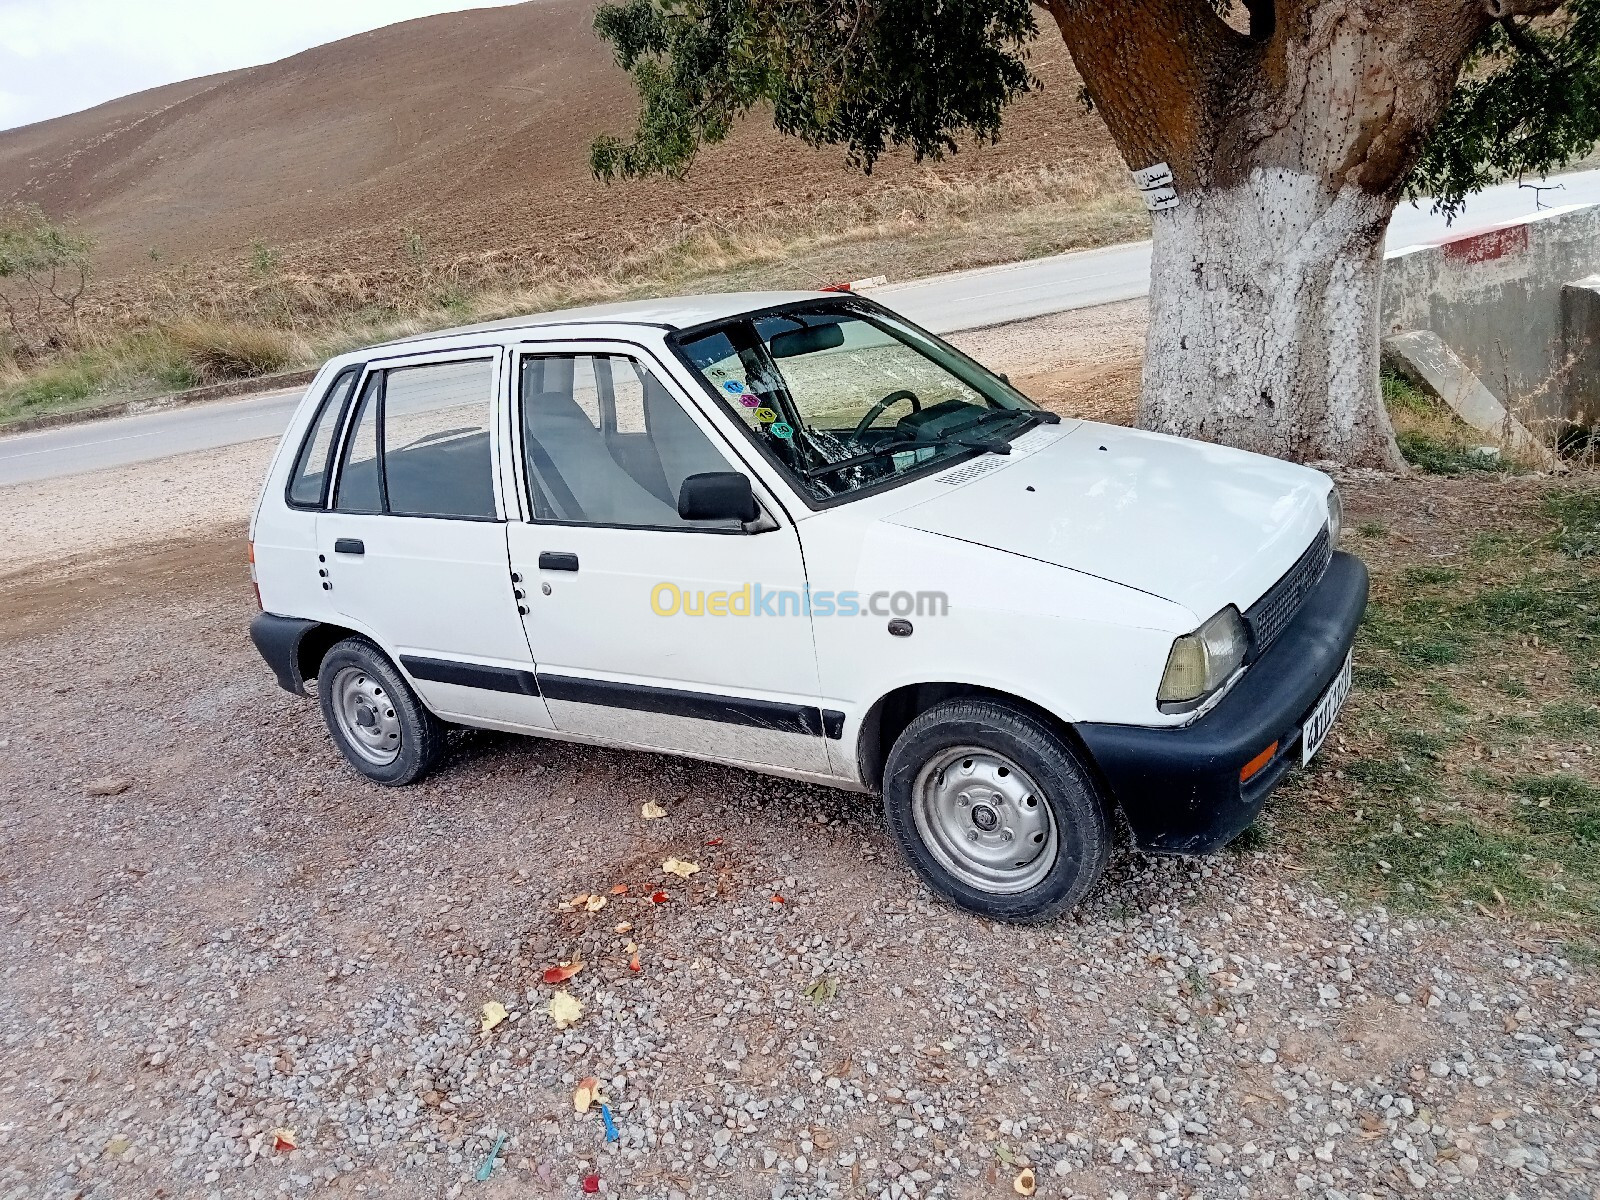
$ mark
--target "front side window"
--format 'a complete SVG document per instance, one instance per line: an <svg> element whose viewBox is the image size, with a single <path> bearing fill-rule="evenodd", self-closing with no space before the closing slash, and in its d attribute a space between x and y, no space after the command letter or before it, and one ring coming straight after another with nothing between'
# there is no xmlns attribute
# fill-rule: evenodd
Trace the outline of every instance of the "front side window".
<svg viewBox="0 0 1600 1200"><path fill-rule="evenodd" d="M490 438L494 364L489 358L391 368L368 375L347 442L335 505L339 511L428 517L493 519L496 515Z"/></svg>
<svg viewBox="0 0 1600 1200"><path fill-rule="evenodd" d="M824 502L901 479L1002 444L1038 423L1057 421L1000 379L949 347L886 313L840 303L748 315L682 340L679 350L762 449L815 501Z"/></svg>
<svg viewBox="0 0 1600 1200"><path fill-rule="evenodd" d="M738 522L685 521L678 516L677 501L684 479L693 474L729 471L730 465L669 392L642 362L624 355L560 354L524 356L519 374L524 460L535 519L563 523L677 529L738 530Z"/></svg>

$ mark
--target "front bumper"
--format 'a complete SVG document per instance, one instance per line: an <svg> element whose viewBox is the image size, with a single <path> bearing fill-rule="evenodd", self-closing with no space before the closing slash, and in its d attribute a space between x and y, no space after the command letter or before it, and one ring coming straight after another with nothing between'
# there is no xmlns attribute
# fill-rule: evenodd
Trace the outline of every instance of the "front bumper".
<svg viewBox="0 0 1600 1200"><path fill-rule="evenodd" d="M1366 606L1369 575L1359 558L1336 552L1320 583L1305 599L1293 621L1216 706L1189 726L1165 728L1086 723L1076 728L1129 821L1140 849L1155 853L1202 854L1221 848L1254 822L1271 791L1300 756L1301 725L1342 668ZM1279 747L1270 762L1242 785L1240 771L1275 740Z"/></svg>

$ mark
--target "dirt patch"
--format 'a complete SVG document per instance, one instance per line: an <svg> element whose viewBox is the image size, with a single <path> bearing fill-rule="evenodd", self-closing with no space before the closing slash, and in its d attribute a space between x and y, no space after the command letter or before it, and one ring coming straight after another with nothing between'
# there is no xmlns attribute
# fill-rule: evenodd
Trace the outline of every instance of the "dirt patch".
<svg viewBox="0 0 1600 1200"><path fill-rule="evenodd" d="M150 604L190 595L205 596L219 593L253 597L246 554L247 529L236 521L200 536L163 540L149 546L136 542L98 552L81 553L51 565L0 575L0 645L26 640L65 628L103 607L147 608Z"/></svg>

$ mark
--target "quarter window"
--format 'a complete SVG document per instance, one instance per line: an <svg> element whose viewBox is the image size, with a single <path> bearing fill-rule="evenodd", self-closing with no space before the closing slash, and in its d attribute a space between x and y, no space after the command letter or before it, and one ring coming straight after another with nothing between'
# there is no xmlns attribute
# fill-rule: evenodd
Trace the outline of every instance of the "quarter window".
<svg viewBox="0 0 1600 1200"><path fill-rule="evenodd" d="M325 393L312 426L302 444L291 478L288 493L289 502L300 507L319 508L326 503L326 487L338 434L346 414L349 399L361 372L359 367L352 367L339 374Z"/></svg>
<svg viewBox="0 0 1600 1200"><path fill-rule="evenodd" d="M677 497L688 475L730 470L729 464L671 394L644 365L630 357L615 355L542 355L523 358L520 379L525 464L536 519L568 523L684 529L739 529L738 522L686 522L677 515Z"/></svg>
<svg viewBox="0 0 1600 1200"><path fill-rule="evenodd" d="M351 513L379 513L383 512L382 486L379 462L378 425L383 373L375 372L369 376L363 389L348 439L337 489L336 507L339 511Z"/></svg>

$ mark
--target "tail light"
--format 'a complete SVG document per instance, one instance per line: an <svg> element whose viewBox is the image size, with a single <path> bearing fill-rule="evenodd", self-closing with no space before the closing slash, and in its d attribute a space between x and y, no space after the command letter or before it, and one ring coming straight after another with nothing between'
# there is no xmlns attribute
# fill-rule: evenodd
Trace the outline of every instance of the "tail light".
<svg viewBox="0 0 1600 1200"><path fill-rule="evenodd" d="M256 563L253 541L247 543L248 551L248 559L250 566L250 577L259 609L264 610L264 605L262 601L257 574Z"/></svg>

